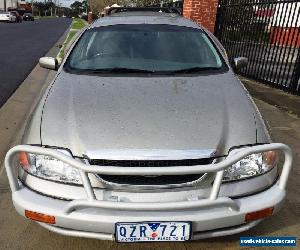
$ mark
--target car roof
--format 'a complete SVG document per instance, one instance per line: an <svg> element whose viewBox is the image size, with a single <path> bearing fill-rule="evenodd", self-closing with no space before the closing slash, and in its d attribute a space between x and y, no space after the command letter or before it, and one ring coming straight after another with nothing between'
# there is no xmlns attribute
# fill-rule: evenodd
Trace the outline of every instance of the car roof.
<svg viewBox="0 0 300 250"><path fill-rule="evenodd" d="M194 28L201 29L201 26L177 14L173 13L156 12L144 11L136 11L134 12L124 12L112 14L99 19L92 23L89 28L92 28L106 26L122 24L160 24L180 26L189 27Z"/></svg>

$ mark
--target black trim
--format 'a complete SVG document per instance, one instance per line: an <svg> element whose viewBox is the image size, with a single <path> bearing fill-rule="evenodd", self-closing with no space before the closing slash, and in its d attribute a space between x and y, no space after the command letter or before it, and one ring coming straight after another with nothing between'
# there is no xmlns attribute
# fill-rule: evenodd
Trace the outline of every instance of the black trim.
<svg viewBox="0 0 300 250"><path fill-rule="evenodd" d="M107 15L111 15L116 13L133 12L138 12L136 11L143 12L158 12L171 13L181 15L181 13L180 9L172 7L168 8L170 7L110 7L107 12Z"/></svg>
<svg viewBox="0 0 300 250"><path fill-rule="evenodd" d="M165 78L170 77L168 78L175 77L197 77L201 76L220 75L228 72L228 69L222 68L216 71L214 70L208 70L203 72L191 73L175 73L177 74L169 73L104 73L98 74L88 73L87 71L83 71L75 70L65 67L63 69L65 73L80 75L87 75L97 77L137 77L146 78L144 77L151 78Z"/></svg>
<svg viewBox="0 0 300 250"><path fill-rule="evenodd" d="M123 167L131 167L152 168L154 172L154 176L116 175L107 175L99 173L95 174L97 176L102 180L109 183L121 185L138 186L153 186L176 185L182 185L198 181L204 177L206 173L192 174L170 175L161 175L155 176L155 167L169 167L171 168L175 166L186 166L205 165L212 164L214 157L211 158L190 159L174 160L116 160L94 159L90 160L90 165L103 166L114 166L122 168Z"/></svg>
<svg viewBox="0 0 300 250"><path fill-rule="evenodd" d="M59 64L57 58L55 58L55 71L58 71L60 65Z"/></svg>
<svg viewBox="0 0 300 250"><path fill-rule="evenodd" d="M154 169L157 167L163 167L184 166L206 165L207 165L212 163L215 158L213 157L210 157L206 158L189 159L171 160L119 160L97 159L92 159L89 161L90 165L105 166L110 166L125 167L129 166L130 167L153 167Z"/></svg>
<svg viewBox="0 0 300 250"><path fill-rule="evenodd" d="M33 146L37 146L45 148L55 149L64 150L69 152L73 158L80 158L75 156L74 156L72 152L69 148L54 146L47 145L37 144L27 144L25 145Z"/></svg>
<svg viewBox="0 0 300 250"><path fill-rule="evenodd" d="M247 147L262 145L267 145L271 143L269 142L265 142L267 143L259 143L249 144L234 146L229 149L228 154L233 150L236 149Z"/></svg>

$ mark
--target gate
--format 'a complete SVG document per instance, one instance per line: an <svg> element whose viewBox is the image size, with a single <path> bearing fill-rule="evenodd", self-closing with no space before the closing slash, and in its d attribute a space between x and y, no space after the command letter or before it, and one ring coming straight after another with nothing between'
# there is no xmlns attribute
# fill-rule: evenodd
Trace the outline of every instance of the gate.
<svg viewBox="0 0 300 250"><path fill-rule="evenodd" d="M226 49L230 60L239 56L243 56L249 58L249 65L241 71L241 75L257 80L277 88L300 95L300 83L299 85L300 72L300 0L219 0L216 24L215 29L215 33Z"/></svg>

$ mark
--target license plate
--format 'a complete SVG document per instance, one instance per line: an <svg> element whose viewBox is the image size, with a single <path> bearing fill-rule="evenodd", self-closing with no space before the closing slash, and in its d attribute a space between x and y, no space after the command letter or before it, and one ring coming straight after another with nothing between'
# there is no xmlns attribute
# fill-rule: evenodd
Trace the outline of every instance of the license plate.
<svg viewBox="0 0 300 250"><path fill-rule="evenodd" d="M156 241L186 241L190 239L191 235L191 222L141 222L137 223L116 223L115 232L117 242L135 242Z"/></svg>

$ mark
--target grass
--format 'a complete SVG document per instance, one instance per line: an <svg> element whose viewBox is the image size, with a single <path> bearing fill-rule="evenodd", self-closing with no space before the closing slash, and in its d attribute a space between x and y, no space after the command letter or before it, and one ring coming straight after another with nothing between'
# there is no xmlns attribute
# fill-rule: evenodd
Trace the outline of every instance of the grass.
<svg viewBox="0 0 300 250"><path fill-rule="evenodd" d="M62 46L57 56L58 61L60 61L60 62L64 59L65 55L65 50L74 37L77 33L78 32L86 26L87 24L84 20L79 18L74 18L76 19L73 19L70 32L68 33L67 37Z"/></svg>
<svg viewBox="0 0 300 250"><path fill-rule="evenodd" d="M73 38L77 32L78 31L70 31L67 37L67 38L64 43L67 45L68 45Z"/></svg>
<svg viewBox="0 0 300 250"><path fill-rule="evenodd" d="M85 27L86 26L86 22L84 20L79 18L74 18L76 19L73 19L72 25L72 29L77 29L79 30Z"/></svg>
<svg viewBox="0 0 300 250"><path fill-rule="evenodd" d="M65 49L74 37L76 35L77 31L70 31L68 34L68 35L61 48L57 57L58 59L58 60L62 61L64 59L65 53Z"/></svg>

